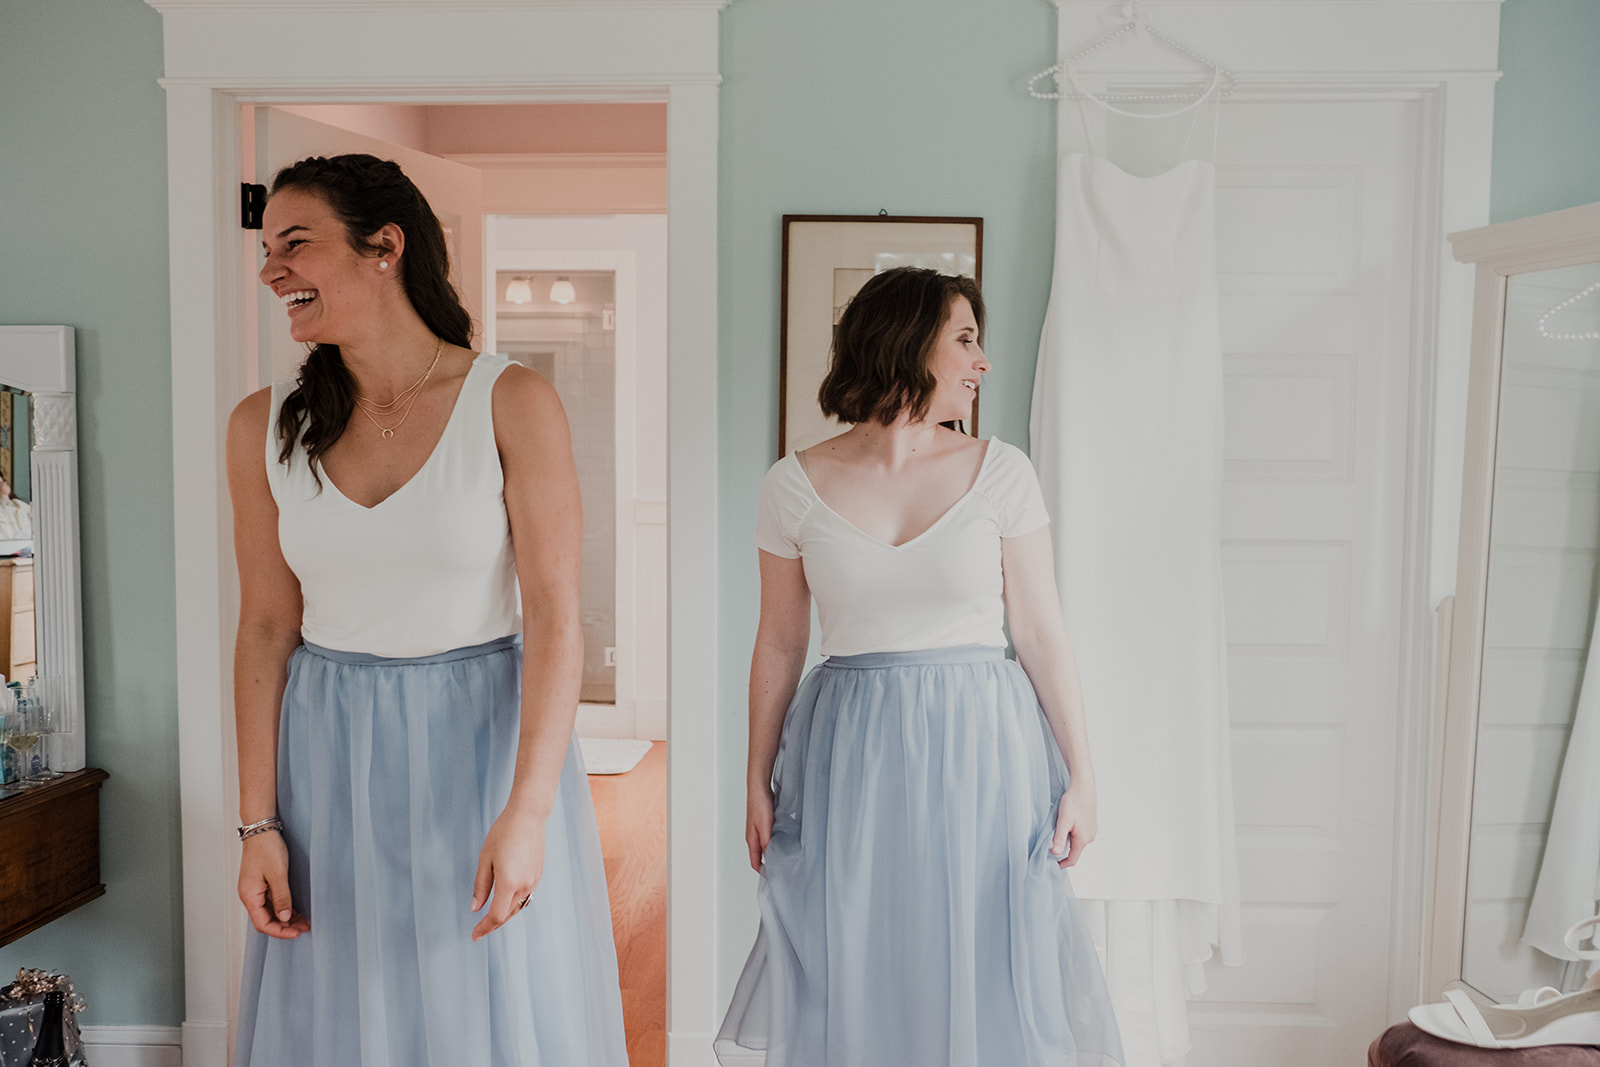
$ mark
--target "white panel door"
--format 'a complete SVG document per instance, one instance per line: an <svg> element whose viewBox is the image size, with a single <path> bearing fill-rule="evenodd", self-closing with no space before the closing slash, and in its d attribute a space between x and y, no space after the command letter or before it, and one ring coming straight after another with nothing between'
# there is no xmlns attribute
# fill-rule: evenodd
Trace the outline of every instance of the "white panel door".
<svg viewBox="0 0 1600 1067"><path fill-rule="evenodd" d="M310 156L365 153L397 162L427 199L444 226L451 259L451 276L468 310L482 309L484 255L482 171L413 149L309 119L274 107L256 107L255 140L257 181L270 186L272 176L285 165ZM259 383L293 378L306 351L289 336L287 315L268 289L258 286Z"/></svg>
<svg viewBox="0 0 1600 1067"><path fill-rule="evenodd" d="M1232 739L1246 964L1235 969L1208 964L1206 993L1191 1004L1194 1044L1188 1067L1343 1067L1364 1062L1364 1049L1387 1025L1391 877L1400 669L1403 525L1411 362L1418 105L1408 100L1229 101L1223 109L1218 157L1218 257L1226 400L1226 472L1223 547L1230 653Z"/></svg>

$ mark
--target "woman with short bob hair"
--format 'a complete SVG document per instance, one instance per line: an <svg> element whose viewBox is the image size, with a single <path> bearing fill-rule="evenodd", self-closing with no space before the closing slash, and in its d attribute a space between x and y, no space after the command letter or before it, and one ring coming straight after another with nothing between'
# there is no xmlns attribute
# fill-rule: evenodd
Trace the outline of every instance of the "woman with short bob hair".
<svg viewBox="0 0 1600 1067"><path fill-rule="evenodd" d="M260 279L283 303L292 338L311 347L297 377L251 394L234 409L226 445L241 596L234 669L242 848L238 893L249 917L234 1067L353 1064L418 1067L470 1064L626 1067L625 1037L603 864L586 776L573 734L583 651L577 606L582 512L566 419L553 386L528 369L471 349L472 322L450 281L445 233L426 199L395 163L363 154L306 158L278 172L265 208Z"/></svg>
<svg viewBox="0 0 1600 1067"><path fill-rule="evenodd" d="M977 330L976 342L981 345L986 313L979 288L972 278L942 274L931 270L905 269L880 276L888 282L867 285L851 300L837 328L829 369L818 391L821 412L846 424L891 423L903 412L914 422L926 417L938 382L929 364L941 330L948 322L956 297L966 299Z"/></svg>
<svg viewBox="0 0 1600 1067"><path fill-rule="evenodd" d="M997 439L981 441L940 424L968 420L988 361L981 347L983 302L972 280L901 267L869 279L842 315L819 401L824 411L853 424L845 433L779 460L766 475L756 518L762 605L750 676L746 843L759 883L761 926L715 1047L729 1065L763 1049L766 1067L989 1067L1108 1067L1123 1061L1120 1041L1097 957L1065 873L1096 834L1095 792L1076 668L1056 593L1047 515L1028 457ZM801 681L815 596L824 661ZM1008 620L1018 660L1004 655Z"/></svg>

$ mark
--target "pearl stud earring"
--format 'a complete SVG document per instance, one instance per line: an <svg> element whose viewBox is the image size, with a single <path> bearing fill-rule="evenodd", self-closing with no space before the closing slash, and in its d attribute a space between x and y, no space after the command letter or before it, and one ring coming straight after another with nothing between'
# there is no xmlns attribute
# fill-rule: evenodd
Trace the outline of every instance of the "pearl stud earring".
<svg viewBox="0 0 1600 1067"><path fill-rule="evenodd" d="M387 269L389 265L388 260L380 260L379 267L380 265L380 269Z"/></svg>

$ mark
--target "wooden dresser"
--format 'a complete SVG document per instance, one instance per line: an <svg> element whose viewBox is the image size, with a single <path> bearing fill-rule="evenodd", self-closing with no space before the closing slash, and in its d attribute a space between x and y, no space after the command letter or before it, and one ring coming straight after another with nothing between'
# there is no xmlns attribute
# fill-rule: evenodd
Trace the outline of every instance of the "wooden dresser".
<svg viewBox="0 0 1600 1067"><path fill-rule="evenodd" d="M91 768L70 772L49 782L0 799L0 946L15 940L105 893L100 879L98 797L101 783L109 777L105 771Z"/></svg>
<svg viewBox="0 0 1600 1067"><path fill-rule="evenodd" d="M5 674L6 681L25 681L36 673L34 561L30 558L0 558L0 671Z"/></svg>

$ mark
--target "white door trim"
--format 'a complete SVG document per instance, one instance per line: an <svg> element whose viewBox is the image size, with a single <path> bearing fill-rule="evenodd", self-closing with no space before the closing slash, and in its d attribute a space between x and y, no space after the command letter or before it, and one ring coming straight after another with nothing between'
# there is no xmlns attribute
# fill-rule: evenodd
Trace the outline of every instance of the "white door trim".
<svg viewBox="0 0 1600 1067"><path fill-rule="evenodd" d="M653 5L597 0L581 6L527 2L463 5L396 0L362 2L358 19L340 5L298 5L291 20L264 4L228 0L151 1L164 17L168 135L178 695L185 929L184 1061L192 1067L224 1067L240 964L231 946L242 915L234 899L237 856L231 697L231 639L237 604L223 458L224 429L233 404L256 385L238 304L251 268L239 253L237 192L241 178L240 104L302 102L522 102L555 99L663 99L668 102L669 321L669 579L672 596L669 698L669 1062L708 1065L715 1019L716 857L715 715L717 700L717 269L718 1ZM374 26L389 26L396 50L371 48Z"/></svg>
<svg viewBox="0 0 1600 1067"><path fill-rule="evenodd" d="M500 351L496 334L497 300L496 272L611 271L614 277L615 332L614 337L614 457L615 573L614 622L616 634L615 713L610 725L625 732L604 735L637 737L636 703L637 699L636 672L639 635L636 605L636 541L635 526L636 406L637 254L629 249L500 250L496 238L496 223L503 215L485 215L484 350ZM612 220L601 219L609 231Z"/></svg>

